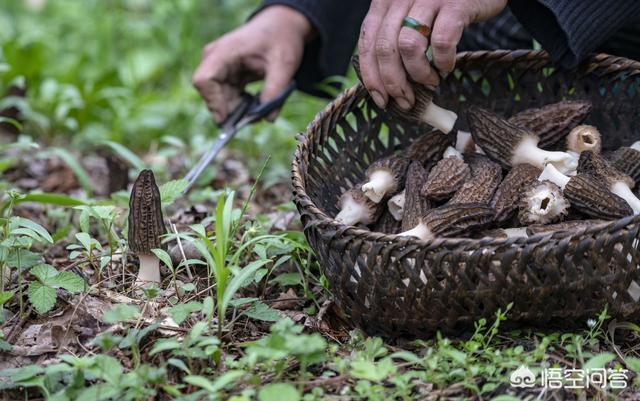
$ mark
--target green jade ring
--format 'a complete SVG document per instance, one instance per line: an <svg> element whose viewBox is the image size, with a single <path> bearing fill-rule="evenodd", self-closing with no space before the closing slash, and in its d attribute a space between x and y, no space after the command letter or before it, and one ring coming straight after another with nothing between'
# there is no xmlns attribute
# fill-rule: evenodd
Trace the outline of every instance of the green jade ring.
<svg viewBox="0 0 640 401"><path fill-rule="evenodd" d="M428 39L431 32L431 28L427 25L421 23L415 19L407 16L403 19L402 26L410 28L415 30L423 36Z"/></svg>

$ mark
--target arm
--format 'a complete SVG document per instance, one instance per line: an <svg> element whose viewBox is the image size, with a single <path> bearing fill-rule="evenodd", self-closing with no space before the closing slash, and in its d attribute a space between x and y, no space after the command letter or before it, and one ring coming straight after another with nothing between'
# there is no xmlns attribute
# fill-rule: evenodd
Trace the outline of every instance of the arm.
<svg viewBox="0 0 640 401"><path fill-rule="evenodd" d="M509 4L513 13L522 24L552 57L555 61L568 68L576 66L588 53L593 51L601 45L619 29L631 23L640 21L640 1L634 0L578 0L574 1L564 0L511 0Z"/></svg>
<svg viewBox="0 0 640 401"><path fill-rule="evenodd" d="M322 95L314 86L326 78L337 75L344 75L347 69L356 44L362 22L370 4L370 0L264 0L262 5L258 11L273 5L285 5L303 14L311 23L317 32L317 36L306 44L302 63L295 77L299 89L311 94Z"/></svg>

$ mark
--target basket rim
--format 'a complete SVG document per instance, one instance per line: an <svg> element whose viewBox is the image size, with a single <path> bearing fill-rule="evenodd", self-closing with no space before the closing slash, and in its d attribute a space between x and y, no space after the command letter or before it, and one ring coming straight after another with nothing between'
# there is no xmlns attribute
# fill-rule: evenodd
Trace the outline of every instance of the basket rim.
<svg viewBox="0 0 640 401"><path fill-rule="evenodd" d="M445 246L462 246L479 247L513 245L541 245L552 241L567 240L578 236L617 232L629 226L640 224L640 215L633 215L571 231L543 233L527 237L507 238L486 237L478 238L452 237L440 237L430 240L422 240L412 237L381 233L339 223L316 205L306 192L305 180L301 177L303 172L301 162L308 159L314 136L314 132L319 129L325 114L331 115L333 111L352 98L365 92L365 96L370 96L359 82L354 86L343 91L331 102L318 112L305 131L298 136L299 141L297 145L292 163L292 180L294 201L300 210L304 210L313 217L313 221L304 227L305 231L311 225L330 229L338 234L346 234L366 240L384 242L403 247L410 246L430 247ZM604 68L604 73L616 77L621 75L632 76L640 75L640 61L633 60L603 53L592 54L577 67L583 70L588 74ZM458 53L456 57L456 65L467 60L497 61L506 58L511 62L521 59L537 59L546 64L553 62L545 50L496 50L494 51L475 51Z"/></svg>

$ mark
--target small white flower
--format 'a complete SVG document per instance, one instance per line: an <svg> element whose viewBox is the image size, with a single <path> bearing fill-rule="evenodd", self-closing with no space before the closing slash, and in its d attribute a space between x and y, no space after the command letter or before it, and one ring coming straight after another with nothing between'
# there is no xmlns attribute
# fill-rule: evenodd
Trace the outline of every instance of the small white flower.
<svg viewBox="0 0 640 401"><path fill-rule="evenodd" d="M590 329L591 328L595 327L596 323L597 323L595 319L588 319L587 321L587 325Z"/></svg>

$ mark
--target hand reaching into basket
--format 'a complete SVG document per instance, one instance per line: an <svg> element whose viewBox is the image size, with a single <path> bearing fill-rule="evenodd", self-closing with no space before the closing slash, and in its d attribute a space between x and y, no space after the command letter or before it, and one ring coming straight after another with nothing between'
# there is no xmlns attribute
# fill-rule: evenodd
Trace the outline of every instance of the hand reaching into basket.
<svg viewBox="0 0 640 401"><path fill-rule="evenodd" d="M254 16L248 23L210 43L203 49L203 59L193 76L193 84L203 98L217 123L223 122L231 111L239 104L241 92L246 84L259 79L265 79L260 101L268 101L281 93L288 85L301 63L305 41L313 35L313 28L305 16L291 8L283 6L271 6ZM271 115L270 120L275 119L275 115Z"/></svg>
<svg viewBox="0 0 640 401"><path fill-rule="evenodd" d="M408 78L425 85L434 86L439 83L439 78L426 56L427 48L431 45L434 65L442 73L449 73L454 69L456 48L465 27L472 23L486 20L500 13L506 6L507 0L373 0L371 6L362 26L358 45L362 78L373 99L379 107L384 108L391 96L404 109L410 109L414 103L414 94L408 82Z"/></svg>

